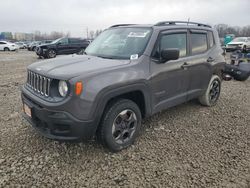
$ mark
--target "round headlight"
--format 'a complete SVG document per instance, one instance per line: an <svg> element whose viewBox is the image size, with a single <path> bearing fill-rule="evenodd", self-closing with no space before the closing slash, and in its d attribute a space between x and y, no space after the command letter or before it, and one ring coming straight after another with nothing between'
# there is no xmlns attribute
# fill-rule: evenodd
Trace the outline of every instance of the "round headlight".
<svg viewBox="0 0 250 188"><path fill-rule="evenodd" d="M68 87L66 81L59 81L58 90L59 90L59 94L63 97L65 97L67 95L68 91Z"/></svg>

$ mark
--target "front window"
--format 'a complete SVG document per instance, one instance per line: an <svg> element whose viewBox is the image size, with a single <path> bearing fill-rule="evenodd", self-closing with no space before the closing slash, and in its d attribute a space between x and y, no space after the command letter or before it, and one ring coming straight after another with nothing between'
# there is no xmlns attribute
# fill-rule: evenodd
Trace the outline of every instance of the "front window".
<svg viewBox="0 0 250 188"><path fill-rule="evenodd" d="M149 28L114 28L105 31L101 34L89 45L85 51L86 54L100 57L104 58L108 58L125 59L137 58L142 55L145 49L149 39L151 35L152 30Z"/></svg>
<svg viewBox="0 0 250 188"><path fill-rule="evenodd" d="M180 53L179 55L180 57L184 57L187 56L187 34L185 33L176 33L172 34L167 34L162 36L159 43L155 49L155 50L153 53L153 57L157 59L161 58L160 57L160 52L164 49L175 48L179 49Z"/></svg>
<svg viewBox="0 0 250 188"><path fill-rule="evenodd" d="M240 37L236 38L232 41L235 42L246 42L247 40L248 39L243 37Z"/></svg>

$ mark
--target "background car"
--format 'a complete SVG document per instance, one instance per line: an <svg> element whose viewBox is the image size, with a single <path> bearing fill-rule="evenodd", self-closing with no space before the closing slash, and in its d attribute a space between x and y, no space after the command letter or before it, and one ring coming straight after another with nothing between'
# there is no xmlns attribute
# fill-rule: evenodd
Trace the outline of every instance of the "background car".
<svg viewBox="0 0 250 188"><path fill-rule="evenodd" d="M226 51L231 51L238 50L247 51L248 48L249 50L250 46L250 37L238 37L234 39L226 45Z"/></svg>
<svg viewBox="0 0 250 188"><path fill-rule="evenodd" d="M14 51L19 49L18 45L17 45L14 43L9 42L5 41L0 41L0 50L3 51Z"/></svg>
<svg viewBox="0 0 250 188"><path fill-rule="evenodd" d="M53 58L57 56L55 55L62 54L71 54L78 53L86 48L90 43L90 41L85 39L77 38L59 38L51 43L47 44L40 45L36 50L36 54L40 57L49 58Z"/></svg>
<svg viewBox="0 0 250 188"><path fill-rule="evenodd" d="M52 40L45 40L43 41L35 41L31 43L28 47L28 50L31 51L36 51L36 48L40 45L44 44L48 44L52 42Z"/></svg>
<svg viewBox="0 0 250 188"><path fill-rule="evenodd" d="M16 42L15 44L19 46L19 49L23 49L27 48L27 45L23 42Z"/></svg>

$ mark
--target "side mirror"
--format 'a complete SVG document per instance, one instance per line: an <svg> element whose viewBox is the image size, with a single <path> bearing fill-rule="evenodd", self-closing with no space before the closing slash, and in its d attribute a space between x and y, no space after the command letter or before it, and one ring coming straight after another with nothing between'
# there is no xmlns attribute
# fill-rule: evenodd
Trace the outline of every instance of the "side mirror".
<svg viewBox="0 0 250 188"><path fill-rule="evenodd" d="M164 63L171 60L177 60L179 57L179 53L180 53L179 49L175 48L166 48L168 49L164 49L161 51L161 55L160 62L163 63Z"/></svg>

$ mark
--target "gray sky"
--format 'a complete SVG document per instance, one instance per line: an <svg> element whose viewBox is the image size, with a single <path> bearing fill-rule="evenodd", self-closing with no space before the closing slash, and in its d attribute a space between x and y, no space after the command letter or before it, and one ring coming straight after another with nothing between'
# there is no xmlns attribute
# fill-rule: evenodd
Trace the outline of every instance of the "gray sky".
<svg viewBox="0 0 250 188"><path fill-rule="evenodd" d="M72 36L78 36L82 37L86 36L86 26L89 30L104 29L111 25L119 23L154 23L165 20L186 20L190 17L191 21L204 22L212 25L222 23L238 26L250 25L250 0L163 0L78 0L3 0L0 4L0 31L25 32L33 32L37 30L44 32L57 31L70 32Z"/></svg>

